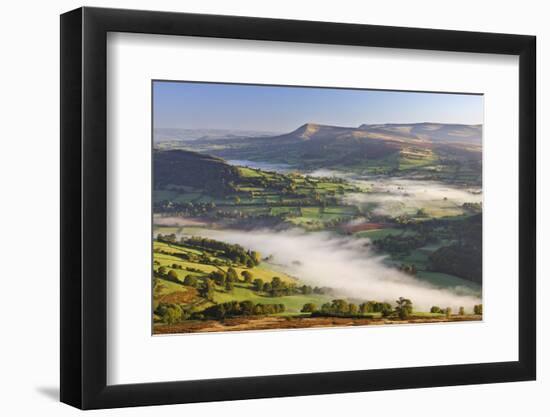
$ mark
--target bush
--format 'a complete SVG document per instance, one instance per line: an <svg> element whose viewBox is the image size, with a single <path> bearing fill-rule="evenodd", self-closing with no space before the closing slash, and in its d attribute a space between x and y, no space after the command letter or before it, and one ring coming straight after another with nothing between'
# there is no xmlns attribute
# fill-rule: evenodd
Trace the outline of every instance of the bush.
<svg viewBox="0 0 550 417"><path fill-rule="evenodd" d="M168 278L175 281L178 281L178 277L177 273L173 270L170 270L167 275Z"/></svg>
<svg viewBox="0 0 550 417"><path fill-rule="evenodd" d="M315 304L311 303L308 303L304 304L301 310L301 312L308 313L312 313L317 310L317 306Z"/></svg>

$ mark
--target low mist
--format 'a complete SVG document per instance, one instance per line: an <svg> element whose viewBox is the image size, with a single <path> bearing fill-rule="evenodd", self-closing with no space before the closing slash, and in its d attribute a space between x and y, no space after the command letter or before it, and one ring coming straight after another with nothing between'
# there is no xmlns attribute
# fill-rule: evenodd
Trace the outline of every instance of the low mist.
<svg viewBox="0 0 550 417"><path fill-rule="evenodd" d="M469 290L463 287L458 288L440 289L388 266L383 263L383 257L376 254L365 244L369 243L369 239L360 239L336 236L328 232L307 233L297 230L279 232L267 231L255 231L251 232L231 231L201 230L201 235L232 243L236 243L246 248L260 251L263 256L273 256L271 262L277 265L286 272L313 286L325 286L333 288L338 295L350 297L355 299L385 301L392 303L401 296L411 299L415 308L420 311L429 311L431 306L450 307L455 311L462 305L467 311L471 311L474 305L482 302L477 295L467 295Z"/></svg>
<svg viewBox="0 0 550 417"><path fill-rule="evenodd" d="M395 216L403 214L412 214L420 209L427 209L432 211L447 210L447 215L456 214L452 210L460 210L463 203L482 203L481 188L461 188L435 181L431 181L393 178L389 179L382 179L378 178L374 181L356 179L353 182L369 192L353 193L344 196L344 202L351 204L375 204L374 213L380 215L386 215Z"/></svg>

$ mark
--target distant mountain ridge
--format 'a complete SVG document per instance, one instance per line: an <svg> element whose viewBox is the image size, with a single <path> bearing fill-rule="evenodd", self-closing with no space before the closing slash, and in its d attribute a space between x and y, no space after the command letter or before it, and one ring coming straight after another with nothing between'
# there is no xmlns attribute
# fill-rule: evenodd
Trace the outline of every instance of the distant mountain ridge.
<svg viewBox="0 0 550 417"><path fill-rule="evenodd" d="M341 140L347 137L354 138L380 139L387 140L407 140L413 142L444 142L481 144L482 136L482 125L448 124L423 122L425 123L399 124L363 124L358 127L346 127L307 123L289 133L265 139L276 139L289 140L293 139L302 140Z"/></svg>
<svg viewBox="0 0 550 417"><path fill-rule="evenodd" d="M452 124L424 122L414 123L363 124L355 127L335 126L312 123L307 123L288 133L272 136L230 138L182 142L180 149L187 149L220 157L226 160L246 160L273 163L282 163L308 171L324 168L343 170L373 174L385 174L396 175L405 171L431 178L449 178L456 182L478 184L481 180L482 146L482 125Z"/></svg>

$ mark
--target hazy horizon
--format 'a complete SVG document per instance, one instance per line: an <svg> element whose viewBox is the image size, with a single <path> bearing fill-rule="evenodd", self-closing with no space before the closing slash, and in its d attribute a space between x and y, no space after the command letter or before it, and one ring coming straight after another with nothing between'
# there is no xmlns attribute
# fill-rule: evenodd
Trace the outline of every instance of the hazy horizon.
<svg viewBox="0 0 550 417"><path fill-rule="evenodd" d="M472 124L466 123L452 123L436 121L422 121L418 122L408 122L404 123L394 122L368 123L362 123L356 126L330 125L325 123L307 122L302 123L290 130L293 131L307 124L313 124L323 126L328 126L346 128L357 128L361 125L395 125L408 124L412 125L419 124L448 124L470 126L482 126L484 123L476 123ZM209 130L214 131L240 131L247 132L251 131L268 134L277 133L290 133L287 131L279 131L260 129L251 129L239 128L221 127L217 128L205 127L206 126L191 128L185 127L163 126L155 126L154 129L192 130L203 131Z"/></svg>
<svg viewBox="0 0 550 417"><path fill-rule="evenodd" d="M431 123L477 125L483 125L483 95L471 94L414 92L382 90L254 85L214 83L188 82L154 81L153 89L154 129L245 130L270 133L277 132L289 132L307 123L346 127L357 127L363 124L406 124Z"/></svg>

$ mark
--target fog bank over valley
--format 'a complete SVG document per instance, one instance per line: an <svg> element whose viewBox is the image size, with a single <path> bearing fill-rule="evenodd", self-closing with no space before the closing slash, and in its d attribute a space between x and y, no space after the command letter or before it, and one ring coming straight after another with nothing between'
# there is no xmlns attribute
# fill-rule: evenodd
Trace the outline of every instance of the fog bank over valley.
<svg viewBox="0 0 550 417"><path fill-rule="evenodd" d="M416 309L428 312L432 305L447 306L457 309L461 306L470 309L481 302L478 296L464 294L464 288L448 289L440 289L384 264L384 257L376 254L367 246L370 240L336 236L328 232L306 233L297 229L288 231L276 232L267 230L247 232L231 230L211 230L201 229L200 234L207 237L241 245L246 248L260 251L263 256L272 256L271 262L290 274L311 285L331 287L335 289L339 295L364 300L372 300L393 302L401 296L411 299Z"/></svg>

